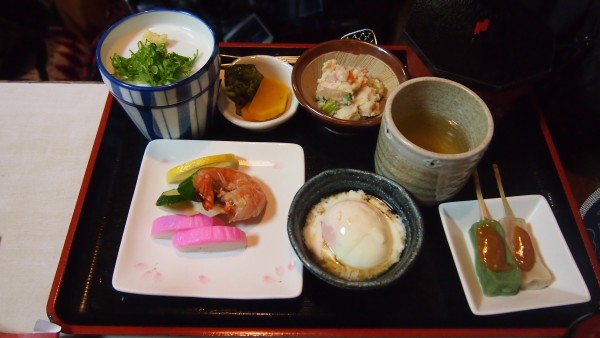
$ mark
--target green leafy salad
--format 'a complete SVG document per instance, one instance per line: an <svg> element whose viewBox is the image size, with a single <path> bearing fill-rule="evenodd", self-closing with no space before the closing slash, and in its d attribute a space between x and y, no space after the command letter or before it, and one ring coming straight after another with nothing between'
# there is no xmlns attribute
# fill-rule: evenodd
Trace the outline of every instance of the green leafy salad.
<svg viewBox="0 0 600 338"><path fill-rule="evenodd" d="M198 56L198 51L196 51L193 57L185 57L173 52L168 52L166 46L166 34L161 35L147 31L144 37L145 42L138 41L138 52L131 51L131 56L128 58L121 56L116 53L110 58L113 67L115 71L113 75L120 80L134 84L147 84L151 86L156 86L169 84L180 80L190 75L191 71Z"/></svg>

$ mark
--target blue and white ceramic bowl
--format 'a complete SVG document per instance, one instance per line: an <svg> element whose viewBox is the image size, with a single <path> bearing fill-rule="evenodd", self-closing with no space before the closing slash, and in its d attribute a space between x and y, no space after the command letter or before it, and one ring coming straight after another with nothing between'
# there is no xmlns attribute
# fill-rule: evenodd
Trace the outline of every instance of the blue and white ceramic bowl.
<svg viewBox="0 0 600 338"><path fill-rule="evenodd" d="M192 14L180 11L166 10L152 10L131 15L120 20L110 27L101 37L96 50L96 56L100 72L104 82L138 128L147 139L195 139L204 136L215 112L218 94L220 62L217 40L213 31L204 21ZM198 51L198 57L190 76L175 83L158 86L148 86L131 84L120 80L112 75L114 71L110 59L115 53L127 57L138 48L137 43L141 41L146 30L159 34L168 34L167 49L180 55L192 57Z"/></svg>

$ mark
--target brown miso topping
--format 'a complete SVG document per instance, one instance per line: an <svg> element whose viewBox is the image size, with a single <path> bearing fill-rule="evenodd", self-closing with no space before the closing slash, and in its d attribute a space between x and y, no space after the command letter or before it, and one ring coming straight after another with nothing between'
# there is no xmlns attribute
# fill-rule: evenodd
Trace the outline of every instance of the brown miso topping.
<svg viewBox="0 0 600 338"><path fill-rule="evenodd" d="M513 255L515 259L520 270L525 271L530 271L534 265L535 261L535 254L531 238L526 230L519 226L515 224L513 234L511 240L513 251Z"/></svg>
<svg viewBox="0 0 600 338"><path fill-rule="evenodd" d="M506 271L512 268L507 262L506 257L506 248L504 240L493 225L486 223L476 228L476 232L478 255L487 268L495 272L501 272Z"/></svg>

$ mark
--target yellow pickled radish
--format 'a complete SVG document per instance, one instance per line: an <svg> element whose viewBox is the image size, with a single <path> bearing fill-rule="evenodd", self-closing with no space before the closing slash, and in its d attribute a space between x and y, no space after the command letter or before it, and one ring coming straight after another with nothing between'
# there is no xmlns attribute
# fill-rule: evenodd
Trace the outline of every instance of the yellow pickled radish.
<svg viewBox="0 0 600 338"><path fill-rule="evenodd" d="M166 175L167 183L172 184L181 182L201 168L211 167L230 168L238 168L239 162L235 155L227 153L229 154L220 154L203 157L189 161L174 167L169 170Z"/></svg>
<svg viewBox="0 0 600 338"><path fill-rule="evenodd" d="M286 109L287 103L289 99L290 91L286 85L276 80L266 77L261 82L255 96L251 102L242 109L242 118L249 121L265 121L273 119L282 114Z"/></svg>

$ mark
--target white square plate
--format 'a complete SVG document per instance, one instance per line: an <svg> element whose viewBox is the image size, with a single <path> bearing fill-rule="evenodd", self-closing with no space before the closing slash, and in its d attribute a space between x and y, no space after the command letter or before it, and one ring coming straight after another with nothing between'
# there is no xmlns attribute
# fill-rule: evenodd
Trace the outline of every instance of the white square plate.
<svg viewBox="0 0 600 338"><path fill-rule="evenodd" d="M488 297L484 296L474 268L474 250L470 242L468 231L472 224L482 219L477 200L445 203L439 205L439 212L448 242L454 259L467 301L473 313L477 315L489 315L586 302L590 300L590 294L562 234L552 211L545 198L540 195L528 195L524 196L507 197L516 217L524 218L531 225L532 237L538 246L543 260L551 271L555 279L549 287L541 290L520 291L517 295L502 297ZM504 216L501 198L485 200L492 217L498 221Z"/></svg>
<svg viewBox="0 0 600 338"><path fill-rule="evenodd" d="M297 144L182 140L155 140L149 143L144 154L115 266L112 283L116 290L138 294L211 298L240 299L294 298L300 294L302 289L302 265L293 251L287 235L287 215L293 197L304 182L304 154L302 148ZM173 247L169 239L155 239L149 236L153 220L168 213L155 206L156 200L161 193L177 186L166 184L165 174L171 167L196 158L222 153L234 153L240 160L240 170L256 178L261 184L267 196L267 205L263 216L245 223L241 222L236 223L247 235L248 245L247 249L221 252L180 252Z"/></svg>

